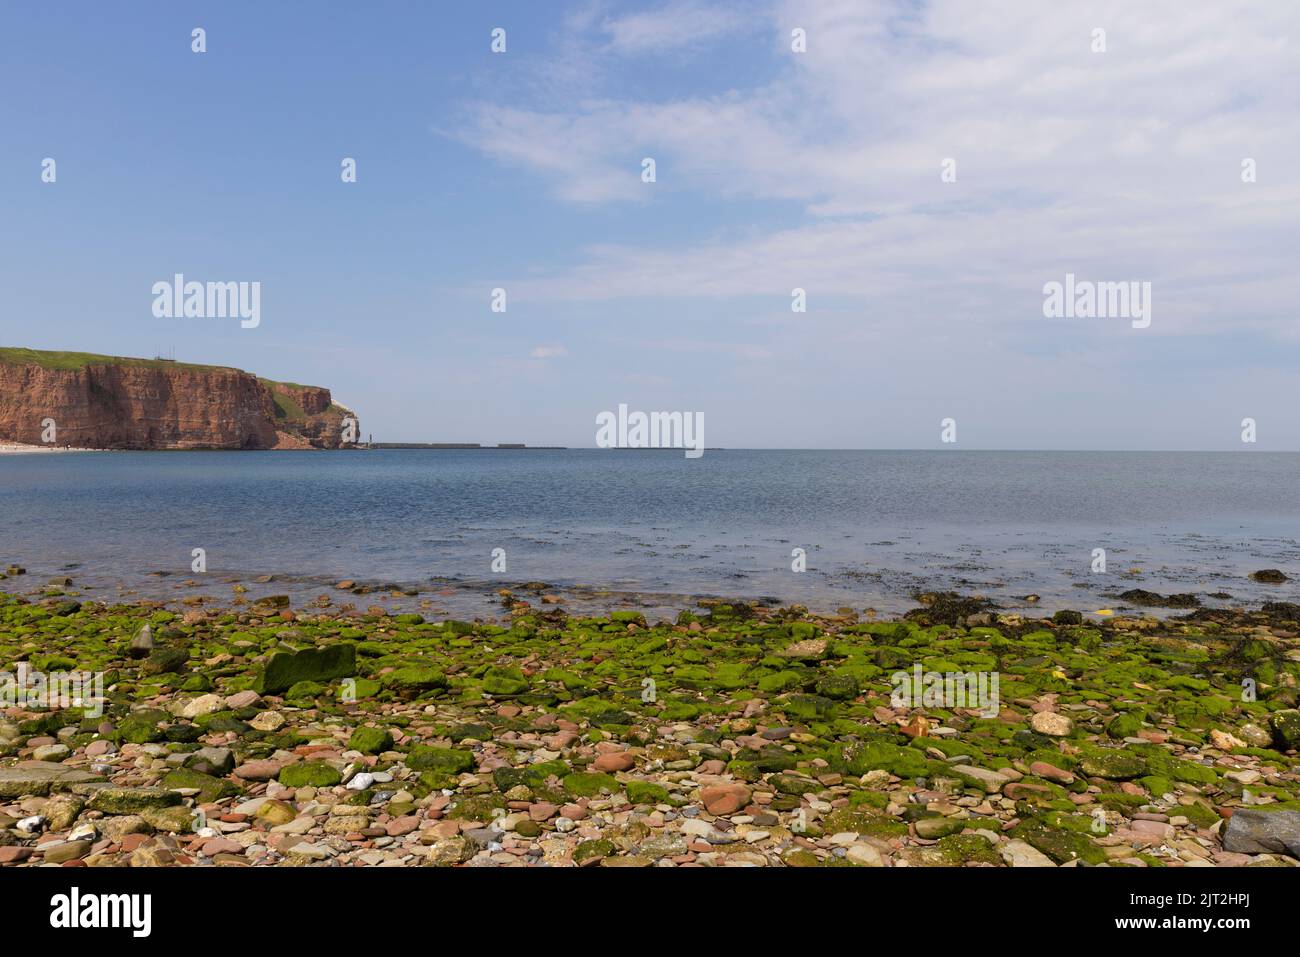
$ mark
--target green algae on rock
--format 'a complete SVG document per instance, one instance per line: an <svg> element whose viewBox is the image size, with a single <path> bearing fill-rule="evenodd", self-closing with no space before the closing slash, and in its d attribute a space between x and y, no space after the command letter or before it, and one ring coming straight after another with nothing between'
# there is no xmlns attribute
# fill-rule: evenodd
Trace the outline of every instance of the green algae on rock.
<svg viewBox="0 0 1300 957"><path fill-rule="evenodd" d="M329 787L342 781L342 774L335 768L324 762L316 761L307 761L287 766L279 771L278 782L287 787L299 788L306 787Z"/></svg>
<svg viewBox="0 0 1300 957"><path fill-rule="evenodd" d="M78 707L10 711L0 722L0 801L40 807L52 832L41 840L0 820L18 866L46 864L42 847L70 844L73 829L92 823L107 841L85 863L164 863L176 857L161 839L198 830L217 813L237 826L212 851L257 865L493 865L1045 866L1294 865L1300 834L1300 773L1297 769L1300 610L1278 603L1246 614L1200 609L1178 620L1118 616L1095 624L1067 614L1035 621L940 595L916 615L889 622L721 602L653 624L639 610L593 618L522 607L502 622L433 622L425 615L321 609L285 619L261 606L160 608L39 595L0 597L0 645L11 660L105 673L102 714ZM938 700L909 707L893 700L890 674L918 666L932 672L997 672L1003 695L995 712ZM134 657L128 646L147 623L166 660ZM185 859L206 857L198 838Z"/></svg>
<svg viewBox="0 0 1300 957"><path fill-rule="evenodd" d="M293 652L279 651L271 655L258 679L254 689L262 694L274 694L285 691L302 681L325 682L355 674L356 644L344 641L317 648L306 648Z"/></svg>

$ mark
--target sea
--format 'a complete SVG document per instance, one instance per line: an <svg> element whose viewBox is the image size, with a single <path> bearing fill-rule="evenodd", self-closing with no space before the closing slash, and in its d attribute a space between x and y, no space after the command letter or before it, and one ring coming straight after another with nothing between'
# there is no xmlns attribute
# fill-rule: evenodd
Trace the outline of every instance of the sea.
<svg viewBox="0 0 1300 957"><path fill-rule="evenodd" d="M0 581L0 591L30 591L67 577L84 597L107 601L203 595L216 602L287 593L296 605L327 594L333 602L486 618L504 614L500 589L541 607L542 594L577 614L636 606L667 617L709 599L739 600L891 616L917 606L917 595L941 590L986 597L1002 609L1045 614L1068 608L1091 614L1123 611L1126 589L1197 595L1206 607L1250 607L1267 600L1300 601L1300 453L711 450L695 460L673 450L392 449L288 452L102 452L0 455L0 567L18 563L28 574ZM1251 571L1280 568L1292 581L1257 584ZM341 580L356 582L364 595L336 589Z"/></svg>

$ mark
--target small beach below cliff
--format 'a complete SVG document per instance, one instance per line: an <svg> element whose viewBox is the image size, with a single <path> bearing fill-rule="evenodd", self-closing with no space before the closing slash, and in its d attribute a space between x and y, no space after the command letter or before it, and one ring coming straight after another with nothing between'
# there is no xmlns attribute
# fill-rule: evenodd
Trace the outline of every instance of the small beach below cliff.
<svg viewBox="0 0 1300 957"><path fill-rule="evenodd" d="M15 454L66 452L88 452L109 451L102 449L86 449L46 445L37 445L9 442L0 442L0 455Z"/></svg>

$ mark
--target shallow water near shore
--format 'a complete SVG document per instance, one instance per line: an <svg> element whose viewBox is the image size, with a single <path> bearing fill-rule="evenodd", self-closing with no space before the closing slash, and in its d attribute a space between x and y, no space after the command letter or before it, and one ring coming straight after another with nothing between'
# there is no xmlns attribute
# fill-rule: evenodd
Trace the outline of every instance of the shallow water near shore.
<svg viewBox="0 0 1300 957"><path fill-rule="evenodd" d="M305 601L341 579L419 589L419 595L390 599L395 608L424 601L455 615L500 614L495 590L530 581L546 582L575 611L630 606L670 613L705 595L803 604L818 612L846 606L893 614L914 606L913 592L943 590L986 595L1004 609L1124 609L1118 593L1135 588L1162 593L1194 593L1208 606L1246 605L1300 597L1296 581L1270 586L1249 580L1250 571L1273 567L1300 578L1300 453L1163 453L713 450L695 461L670 451L546 450L377 450L340 452L193 452L5 457L0 463L0 496L4 502L0 559L28 567L28 588L65 573L90 597L106 600L118 595L170 599L203 592L229 599L234 581L245 583L250 597L277 592ZM206 550L207 574L190 571L194 548ZM1106 549L1107 574L1091 572L1095 548ZM791 571L794 548L806 550L807 572ZM506 572L492 571L493 549L505 549Z"/></svg>

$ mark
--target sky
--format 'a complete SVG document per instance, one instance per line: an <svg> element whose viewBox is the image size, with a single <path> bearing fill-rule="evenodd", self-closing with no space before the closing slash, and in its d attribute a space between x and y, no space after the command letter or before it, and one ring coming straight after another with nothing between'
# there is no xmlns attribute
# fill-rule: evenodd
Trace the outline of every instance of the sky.
<svg viewBox="0 0 1300 957"><path fill-rule="evenodd" d="M702 414L708 446L765 448L941 448L941 420L956 420L956 448L1300 450L1300 3L1089 2L865 0L612 2L84 3L0 5L0 345L146 356L162 354L330 388L376 440L594 446L598 413L627 407ZM179 273L189 280L261 282L261 321L154 316L152 286ZM1071 273L1081 281L1151 283L1149 326L1123 317L1045 317L1044 286ZM1256 419L1257 443L1240 441L1245 417ZM493 289L506 290L506 312L492 311ZM356 182L343 182L343 159L356 160ZM793 289L805 290L807 312L792 310ZM206 52L193 52L193 29L205 30ZM493 52L493 30L505 30L505 52Z"/></svg>

